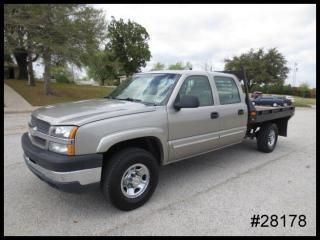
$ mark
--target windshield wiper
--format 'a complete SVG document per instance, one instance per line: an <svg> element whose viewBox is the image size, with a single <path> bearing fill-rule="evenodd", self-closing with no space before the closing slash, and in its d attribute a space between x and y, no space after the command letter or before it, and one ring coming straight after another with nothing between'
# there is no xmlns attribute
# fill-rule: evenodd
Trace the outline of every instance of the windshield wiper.
<svg viewBox="0 0 320 240"><path fill-rule="evenodd" d="M112 99L116 99L115 98L109 95L110 96L105 96L104 98Z"/></svg>
<svg viewBox="0 0 320 240"><path fill-rule="evenodd" d="M122 100L134 102L140 102L146 105L157 106L158 106L158 104L150 102L145 102L140 99L136 99L128 97L126 98L119 98L108 96L104 98L109 98L113 99Z"/></svg>
<svg viewBox="0 0 320 240"><path fill-rule="evenodd" d="M139 99L135 99L133 98L128 97L126 98L115 98L115 99L128 101L135 102L141 102L143 101Z"/></svg>

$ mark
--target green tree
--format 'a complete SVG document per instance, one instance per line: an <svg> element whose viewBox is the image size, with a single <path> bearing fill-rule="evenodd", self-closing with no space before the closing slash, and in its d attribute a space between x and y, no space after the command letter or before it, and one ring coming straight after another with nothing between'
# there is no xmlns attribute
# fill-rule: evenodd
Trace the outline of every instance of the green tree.
<svg viewBox="0 0 320 240"><path fill-rule="evenodd" d="M168 66L168 70L181 70L192 69L192 64L190 62L186 62L186 64L184 64L184 63L180 61L181 62L178 62L174 64L172 64Z"/></svg>
<svg viewBox="0 0 320 240"><path fill-rule="evenodd" d="M96 81L97 81L101 84L99 85L104 85L106 81L109 82L114 80L118 78L118 76L122 74L121 70L123 66L119 61L119 60L116 56L111 50L107 49L101 51L97 51L90 56L88 67L88 76Z"/></svg>
<svg viewBox="0 0 320 240"><path fill-rule="evenodd" d="M154 71L159 70L164 70L165 69L165 65L159 62L158 62L154 64L152 69L150 70Z"/></svg>
<svg viewBox="0 0 320 240"><path fill-rule="evenodd" d="M35 84L33 72L33 68L32 63L37 60L39 55L34 47L34 43L31 37L38 33L39 28L35 27L36 26L35 22L40 20L33 10L32 5L28 4L4 4L4 38L5 54L12 54L15 58L18 65L19 69L18 79L28 79L28 84L34 86Z"/></svg>
<svg viewBox="0 0 320 240"><path fill-rule="evenodd" d="M100 44L106 38L106 25L104 16L101 11L82 4L26 4L12 7L17 11L23 13L28 11L28 21L23 24L24 18L22 17L15 22L9 24L13 30L8 32L7 43L15 43L15 41L10 41L11 33L15 34L19 31L21 24L24 26L23 30L27 29L28 34L29 33L27 42L34 51L40 54L43 60L44 66L44 77L45 94L47 95L51 93L50 87L51 67L54 61L63 61L72 63L79 67L87 63L87 57L90 52L97 50Z"/></svg>
<svg viewBox="0 0 320 240"><path fill-rule="evenodd" d="M255 85L267 84L265 85L274 84L278 84L283 85L289 71L289 68L286 66L287 62L284 56L275 48L269 49L266 53L262 47L255 52L252 48L249 52L239 55L241 56L235 56L231 59L225 59L225 63L224 70L233 70L240 71L242 64L245 68L248 81L249 92Z"/></svg>
<svg viewBox="0 0 320 240"><path fill-rule="evenodd" d="M125 23L122 18L118 21L113 16L111 21L108 27L108 35L109 41L107 47L118 56L119 60L123 66L123 70L127 76L131 75L136 72L140 71L141 67L146 67L146 62L150 60L151 56L148 43L149 35L145 28L139 24L133 21L129 20Z"/></svg>

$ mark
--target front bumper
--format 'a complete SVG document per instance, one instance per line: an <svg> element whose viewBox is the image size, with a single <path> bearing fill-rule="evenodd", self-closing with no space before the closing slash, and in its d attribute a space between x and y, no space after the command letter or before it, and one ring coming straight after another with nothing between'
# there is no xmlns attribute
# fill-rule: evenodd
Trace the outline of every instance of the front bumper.
<svg viewBox="0 0 320 240"><path fill-rule="evenodd" d="M101 178L102 161L103 157L102 154L95 154L68 156L54 153L34 146L30 140L26 132L22 137L22 147L24 151L24 159L29 169L39 178L47 183L51 186L63 191L72 192L78 192L98 186Z"/></svg>

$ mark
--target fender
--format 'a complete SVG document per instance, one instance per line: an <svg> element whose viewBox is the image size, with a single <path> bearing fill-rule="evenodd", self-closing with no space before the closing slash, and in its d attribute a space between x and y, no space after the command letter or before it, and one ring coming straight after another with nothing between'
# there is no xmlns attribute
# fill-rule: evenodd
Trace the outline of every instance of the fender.
<svg viewBox="0 0 320 240"><path fill-rule="evenodd" d="M127 130L110 134L109 134L101 139L96 150L96 152L101 153L108 151L112 146L123 141L124 141L137 138L146 137L154 137L161 141L160 142L162 146L163 155L162 164L163 166L168 160L168 145L166 135L164 131L162 129L158 128L139 128L137 129Z"/></svg>

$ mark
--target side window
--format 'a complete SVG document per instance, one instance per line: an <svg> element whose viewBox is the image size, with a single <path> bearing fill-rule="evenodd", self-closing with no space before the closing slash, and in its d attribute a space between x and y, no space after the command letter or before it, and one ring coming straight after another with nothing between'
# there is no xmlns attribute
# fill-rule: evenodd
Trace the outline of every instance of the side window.
<svg viewBox="0 0 320 240"><path fill-rule="evenodd" d="M197 97L199 100L200 106L206 106L213 105L213 99L211 87L208 78L204 76L191 76L186 79L185 80L180 89L178 97L189 95Z"/></svg>
<svg viewBox="0 0 320 240"><path fill-rule="evenodd" d="M226 104L230 104L237 103L241 102L239 91L234 79L227 77L222 77L216 76L215 78L214 76L215 83L218 91L220 102L221 105Z"/></svg>

